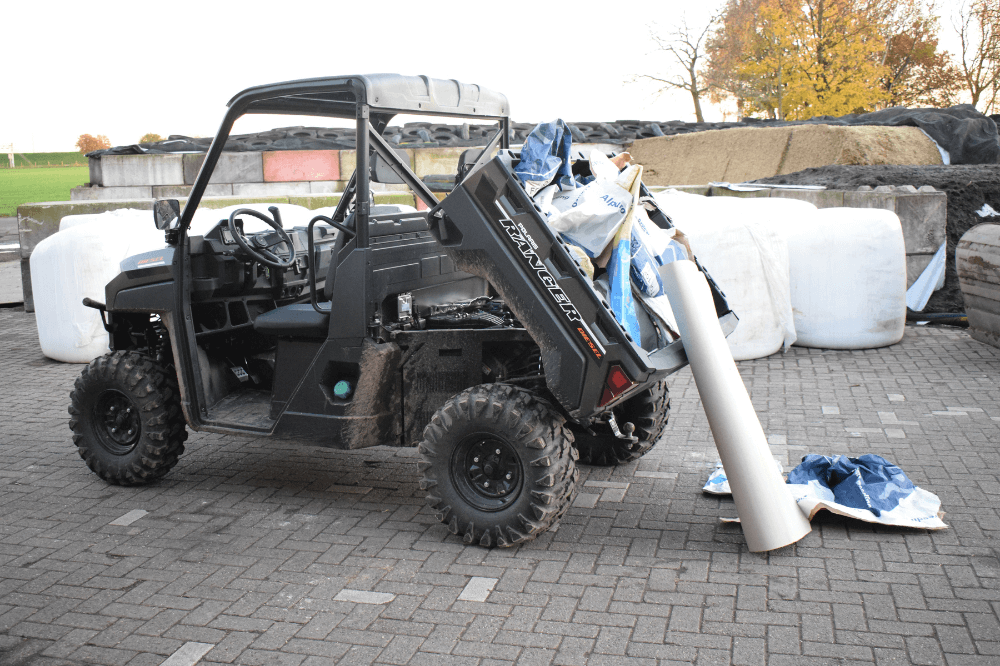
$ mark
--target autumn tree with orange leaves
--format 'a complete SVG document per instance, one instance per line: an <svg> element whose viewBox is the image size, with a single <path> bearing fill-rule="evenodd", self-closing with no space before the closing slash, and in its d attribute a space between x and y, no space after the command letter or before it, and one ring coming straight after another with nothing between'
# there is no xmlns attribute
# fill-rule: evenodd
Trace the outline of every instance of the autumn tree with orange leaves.
<svg viewBox="0 0 1000 666"><path fill-rule="evenodd" d="M753 115L792 120L819 116L866 112L892 105L946 105L954 103L960 78L947 53L937 51L937 21L931 15L931 9L919 0L729 0L716 30L707 43L709 65L705 72L712 100L735 99L741 116Z"/></svg>
<svg viewBox="0 0 1000 666"><path fill-rule="evenodd" d="M81 153L85 154L97 150L112 148L109 139L104 135L93 136L89 134L81 134L75 145L79 149Z"/></svg>

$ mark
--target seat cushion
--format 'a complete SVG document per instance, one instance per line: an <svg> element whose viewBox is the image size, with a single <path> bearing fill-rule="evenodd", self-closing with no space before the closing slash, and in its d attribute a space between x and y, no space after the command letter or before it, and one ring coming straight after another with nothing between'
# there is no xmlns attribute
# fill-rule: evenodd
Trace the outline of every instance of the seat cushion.
<svg viewBox="0 0 1000 666"><path fill-rule="evenodd" d="M254 322L254 328L257 332L268 335L288 337L327 338L329 328L329 313L318 313L311 304L294 304L281 307L258 316Z"/></svg>

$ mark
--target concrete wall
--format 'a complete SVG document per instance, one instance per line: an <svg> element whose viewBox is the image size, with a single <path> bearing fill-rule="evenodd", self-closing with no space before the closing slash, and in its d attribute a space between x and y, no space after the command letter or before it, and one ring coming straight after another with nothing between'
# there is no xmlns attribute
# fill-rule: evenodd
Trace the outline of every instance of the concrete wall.
<svg viewBox="0 0 1000 666"><path fill-rule="evenodd" d="M356 150L302 150L298 151L231 152L221 154L205 194L211 197L240 196L270 196L341 193L356 168ZM90 184L74 188L71 192L71 201L95 201L152 198L182 198L188 196L205 158L205 154L102 156L90 159ZM402 149L409 159L409 166L418 177L456 173L461 154L470 148L444 148ZM609 152L621 150L620 146L609 144L574 144L574 150L587 154L594 149ZM372 192L409 192L405 185L372 183Z"/></svg>

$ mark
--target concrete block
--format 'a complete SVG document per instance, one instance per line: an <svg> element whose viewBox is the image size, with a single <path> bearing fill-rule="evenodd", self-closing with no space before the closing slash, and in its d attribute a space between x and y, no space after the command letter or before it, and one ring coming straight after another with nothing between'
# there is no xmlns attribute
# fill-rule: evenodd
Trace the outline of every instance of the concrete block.
<svg viewBox="0 0 1000 666"><path fill-rule="evenodd" d="M339 150L340 178L346 183L354 173L356 169L356 150ZM416 172L416 154L427 149L402 149L408 155L410 168Z"/></svg>
<svg viewBox="0 0 1000 666"><path fill-rule="evenodd" d="M33 298L33 294L30 277L30 268L29 259L23 257L20 262L21 283L22 289L22 296L24 307L26 312L34 312Z"/></svg>
<svg viewBox="0 0 1000 666"><path fill-rule="evenodd" d="M294 195L288 197L288 203L302 206L311 210L335 206L339 203L342 195L336 194L311 194L302 196Z"/></svg>
<svg viewBox="0 0 1000 666"><path fill-rule="evenodd" d="M310 187L310 193L317 194L326 194L339 192L343 190L342 181L338 181L312 181L309 183Z"/></svg>
<svg viewBox="0 0 1000 666"><path fill-rule="evenodd" d="M265 203L289 203L289 197L285 196L230 196L226 197L219 197L203 198L198 208L218 209L238 204ZM182 211L187 199L181 199Z"/></svg>
<svg viewBox="0 0 1000 666"><path fill-rule="evenodd" d="M938 193L911 193L897 192L895 199L895 211L901 222L907 254L927 253L934 254L945 239L947 216L947 194L942 192Z"/></svg>
<svg viewBox="0 0 1000 666"><path fill-rule="evenodd" d="M113 210L128 208L144 210L152 210L152 199L142 200L115 200L52 202L25 204L17 208L18 227L21 257L27 260L37 243L58 231L60 220L65 216L79 214L95 214Z"/></svg>
<svg viewBox="0 0 1000 666"><path fill-rule="evenodd" d="M877 192L869 188L868 190L848 191L844 191L844 206L852 208L875 208L895 211L895 194L891 193Z"/></svg>
<svg viewBox="0 0 1000 666"><path fill-rule="evenodd" d="M340 173L345 181L350 179L356 169L356 150L341 150L339 153L339 157Z"/></svg>
<svg viewBox="0 0 1000 666"><path fill-rule="evenodd" d="M370 191L374 193L385 192L410 192L410 188L404 184L389 184L370 182Z"/></svg>
<svg viewBox="0 0 1000 666"><path fill-rule="evenodd" d="M152 195L154 199L162 199L187 198L193 186L187 185L181 186L154 186L152 189ZM233 196L232 184L228 183L221 183L219 184L210 184L207 186L203 197Z"/></svg>
<svg viewBox="0 0 1000 666"><path fill-rule="evenodd" d="M669 187L661 186L648 187L651 192L657 192L669 189L674 189L685 193L708 196L711 190L710 185L674 185Z"/></svg>
<svg viewBox="0 0 1000 666"><path fill-rule="evenodd" d="M233 196L285 196L295 194L310 194L309 182L279 182L273 183L260 182L256 183L233 183Z"/></svg>
<svg viewBox="0 0 1000 666"><path fill-rule="evenodd" d="M103 179L101 165L102 164L100 156L96 157L88 158L89 174L89 183L92 185L103 186Z"/></svg>
<svg viewBox="0 0 1000 666"><path fill-rule="evenodd" d="M124 186L102 187L87 187L82 186L71 189L71 201L97 201L123 199L140 199L152 197L152 186Z"/></svg>
<svg viewBox="0 0 1000 666"><path fill-rule="evenodd" d="M724 196L740 198L765 198L770 197L770 190L766 188L764 189L749 191L737 191L725 187L715 186L711 186L709 190L708 196Z"/></svg>
<svg viewBox="0 0 1000 666"><path fill-rule="evenodd" d="M263 182L330 181L340 180L340 164L338 150L295 150L293 151L271 151L262 153L263 167Z"/></svg>
<svg viewBox="0 0 1000 666"><path fill-rule="evenodd" d="M106 187L164 185L184 185L182 154L165 154L147 155L101 155L102 184Z"/></svg>
<svg viewBox="0 0 1000 666"><path fill-rule="evenodd" d="M300 196L290 196L286 199L288 203L302 206L311 210L328 207L336 206L341 197L341 194L312 194ZM374 193L374 204L400 204L414 206L414 196L409 193L404 194L398 193Z"/></svg>
<svg viewBox="0 0 1000 666"><path fill-rule="evenodd" d="M416 203L416 207L418 211L430 210L430 208L421 198L414 196L414 199ZM449 194L444 192L435 192L434 194L438 201L442 200Z"/></svg>
<svg viewBox="0 0 1000 666"><path fill-rule="evenodd" d="M209 184L255 183L264 181L262 153L258 152L224 152L220 157L209 182ZM205 153L183 155L184 184L193 185L204 161Z"/></svg>
<svg viewBox="0 0 1000 666"><path fill-rule="evenodd" d="M399 194L401 193L375 193L374 198L374 202L377 204L399 204L403 205L416 206L415 196L411 193Z"/></svg>
<svg viewBox="0 0 1000 666"><path fill-rule="evenodd" d="M423 148L415 151L414 165L413 169L418 177L422 177L434 174L448 174L452 175L457 174L459 157L467 148Z"/></svg>
<svg viewBox="0 0 1000 666"><path fill-rule="evenodd" d="M844 191L830 190L808 190L786 189L772 189L770 193L770 197L788 198L802 200L814 204L817 208L844 207Z"/></svg>
<svg viewBox="0 0 1000 666"><path fill-rule="evenodd" d="M4 261L0 263L0 305L10 305L24 302L23 293L20 261Z"/></svg>
<svg viewBox="0 0 1000 666"><path fill-rule="evenodd" d="M913 254L908 253L906 257L907 275L907 288L909 288L913 283L922 273L929 264L934 255L929 253Z"/></svg>

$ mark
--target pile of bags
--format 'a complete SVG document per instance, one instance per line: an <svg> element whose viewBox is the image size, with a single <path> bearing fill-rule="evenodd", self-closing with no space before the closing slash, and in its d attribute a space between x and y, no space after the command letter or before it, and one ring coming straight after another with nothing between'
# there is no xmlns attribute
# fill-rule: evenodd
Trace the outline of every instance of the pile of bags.
<svg viewBox="0 0 1000 666"><path fill-rule="evenodd" d="M661 229L648 218L646 206L655 207L655 202L640 198L642 165L628 164L628 154L611 159L599 151L591 151L587 161L588 169L573 173L570 155L571 133L562 120L537 125L522 147L521 160L514 171L547 218L547 224L567 243L573 257L597 290L607 298L611 309L628 334L649 352L676 338L676 327L659 273L659 267L676 260L689 258L690 253L683 236L674 229ZM665 330L667 336L651 334L654 329ZM656 320L659 326L648 327L650 320Z"/></svg>
<svg viewBox="0 0 1000 666"><path fill-rule="evenodd" d="M608 298L612 311L632 337L649 349L641 333L644 316L652 315L676 331L658 270L667 263L692 256L692 250L726 296L741 323L727 339L735 360L762 358L792 345L836 349L864 349L896 344L903 336L906 311L906 260L900 223L894 212L878 209L818 208L807 202L781 198L706 197L667 189L646 200L639 196L642 166L629 163L628 153L610 159L595 150L584 165L571 163L571 137L564 123L559 120L537 126L523 145L520 162L513 170L548 219L548 225L568 243L582 269ZM676 229L663 230L651 222L647 212L658 209L670 218Z"/></svg>

